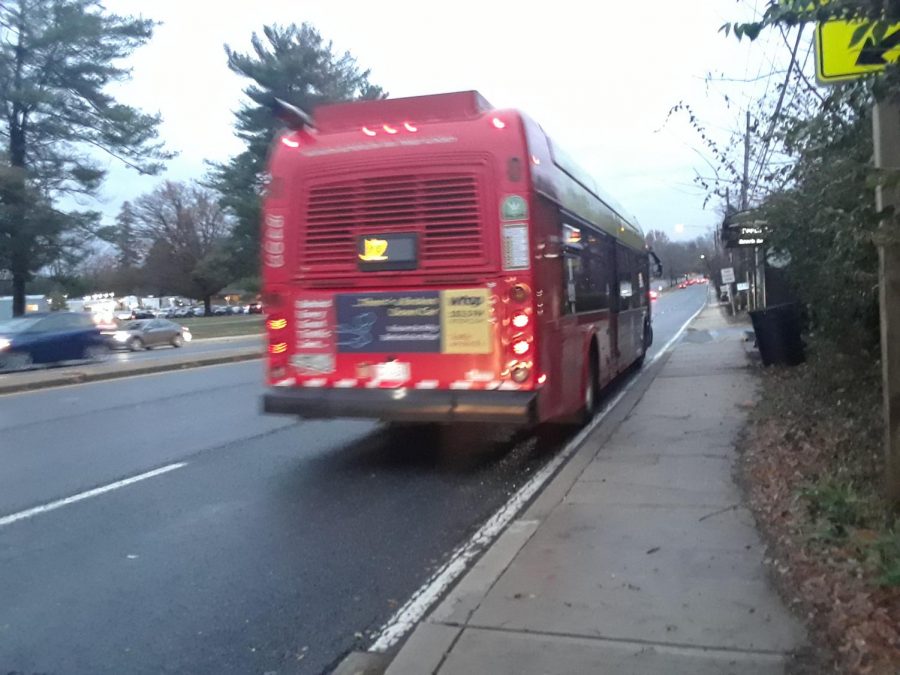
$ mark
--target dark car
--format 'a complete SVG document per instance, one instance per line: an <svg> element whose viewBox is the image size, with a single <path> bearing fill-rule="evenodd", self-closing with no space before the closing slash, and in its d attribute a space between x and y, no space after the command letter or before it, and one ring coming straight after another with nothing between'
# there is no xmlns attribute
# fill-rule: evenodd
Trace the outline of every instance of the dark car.
<svg viewBox="0 0 900 675"><path fill-rule="evenodd" d="M160 346L170 345L177 348L191 340L192 336L189 329L178 324L164 319L158 319L132 321L125 323L122 327L111 334L111 345L115 348L126 348L133 351Z"/></svg>
<svg viewBox="0 0 900 675"><path fill-rule="evenodd" d="M249 304L247 308L247 314L259 314L263 313L262 303L258 302L254 302Z"/></svg>
<svg viewBox="0 0 900 675"><path fill-rule="evenodd" d="M143 308L134 308L131 313L131 319L136 320L151 319L155 318L155 314L152 310Z"/></svg>
<svg viewBox="0 0 900 675"><path fill-rule="evenodd" d="M99 361L108 355L109 347L105 337L89 315L70 312L36 313L0 322L0 371L24 370L35 364L52 364L70 361L88 360Z"/></svg>

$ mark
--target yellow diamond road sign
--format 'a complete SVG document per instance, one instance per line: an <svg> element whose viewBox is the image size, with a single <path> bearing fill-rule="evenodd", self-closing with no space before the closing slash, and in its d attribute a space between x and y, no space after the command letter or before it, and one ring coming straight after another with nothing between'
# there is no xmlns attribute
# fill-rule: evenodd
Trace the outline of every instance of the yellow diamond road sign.
<svg viewBox="0 0 900 675"><path fill-rule="evenodd" d="M816 57L817 77L819 81L826 84L853 79L883 70L887 64L896 62L900 56L900 24L892 25L878 42L872 30L861 40L852 45L855 34L863 23L852 21L830 21L817 25L816 38Z"/></svg>

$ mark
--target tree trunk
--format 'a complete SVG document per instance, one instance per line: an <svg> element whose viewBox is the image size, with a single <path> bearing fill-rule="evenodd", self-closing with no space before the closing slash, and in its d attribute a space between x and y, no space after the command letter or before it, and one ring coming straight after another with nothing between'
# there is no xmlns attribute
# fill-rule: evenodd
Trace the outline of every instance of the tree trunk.
<svg viewBox="0 0 900 675"><path fill-rule="evenodd" d="M27 274L19 271L14 271L12 280L13 290L13 304L12 309L13 317L22 316L25 312L26 298L25 294L26 290L26 286Z"/></svg>
<svg viewBox="0 0 900 675"><path fill-rule="evenodd" d="M208 316L211 315L211 295L207 295L203 298L205 310L205 314Z"/></svg>

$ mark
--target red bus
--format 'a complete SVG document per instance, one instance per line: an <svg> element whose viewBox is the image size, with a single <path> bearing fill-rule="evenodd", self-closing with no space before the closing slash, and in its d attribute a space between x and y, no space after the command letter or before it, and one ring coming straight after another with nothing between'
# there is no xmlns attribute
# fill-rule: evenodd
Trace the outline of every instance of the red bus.
<svg viewBox="0 0 900 675"><path fill-rule="evenodd" d="M296 124L274 143L263 216L262 265L267 316L268 388L264 398L264 411L312 418L361 417L402 421L492 421L528 425L551 421L587 421L596 409L599 390L643 358L651 343L649 259L640 227L531 120L519 111L494 109L476 92L461 93L327 105L317 108L312 119L294 108Z"/></svg>

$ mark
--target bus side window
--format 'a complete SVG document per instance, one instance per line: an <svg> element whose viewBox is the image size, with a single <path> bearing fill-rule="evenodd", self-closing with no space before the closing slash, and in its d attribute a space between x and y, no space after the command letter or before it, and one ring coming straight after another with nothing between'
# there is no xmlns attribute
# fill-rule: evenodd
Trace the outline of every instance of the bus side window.
<svg viewBox="0 0 900 675"><path fill-rule="evenodd" d="M620 244L616 244L616 265L618 280L618 309L620 312L629 310L635 307L633 298L634 294L634 285L632 259L631 252L625 247Z"/></svg>
<svg viewBox="0 0 900 675"><path fill-rule="evenodd" d="M592 240L590 253L592 261L591 274L596 296L596 309L601 310L611 309L613 289L615 282L615 244L612 238L604 234L596 234Z"/></svg>
<svg viewBox="0 0 900 675"><path fill-rule="evenodd" d="M563 305L565 314L575 314L578 310L578 304L577 300L578 292L578 282L581 275L581 260L579 256L567 251L563 257L564 267L564 301Z"/></svg>

